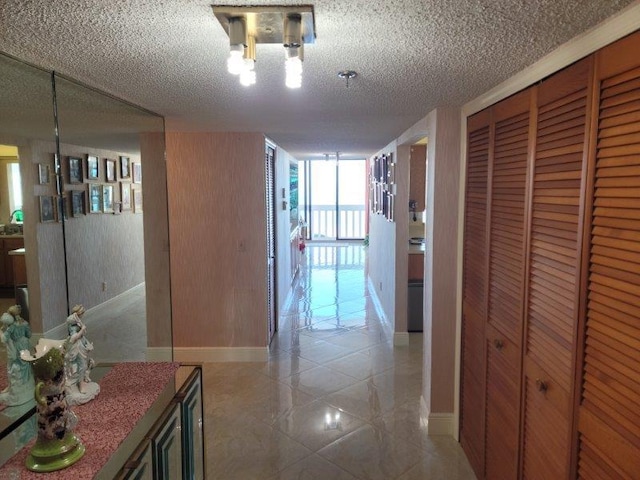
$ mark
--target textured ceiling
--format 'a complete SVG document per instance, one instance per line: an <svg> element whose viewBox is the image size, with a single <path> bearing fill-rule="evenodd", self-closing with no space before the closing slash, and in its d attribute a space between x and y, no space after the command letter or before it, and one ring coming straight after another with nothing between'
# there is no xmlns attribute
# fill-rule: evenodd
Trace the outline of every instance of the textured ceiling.
<svg viewBox="0 0 640 480"><path fill-rule="evenodd" d="M366 156L383 147L437 106L461 105L503 81L568 40L634 2L630 0L383 0L315 0L316 43L305 48L303 87L292 91L284 86L283 48L278 45L257 45L257 85L245 89L226 70L228 37L212 13L210 0L4 0L0 5L0 50L37 65L57 71L166 116L172 128L189 130L262 131L299 159L337 150L345 156ZM225 0L226 5L302 4L310 2ZM347 88L336 72L345 69L357 70L359 76Z"/></svg>

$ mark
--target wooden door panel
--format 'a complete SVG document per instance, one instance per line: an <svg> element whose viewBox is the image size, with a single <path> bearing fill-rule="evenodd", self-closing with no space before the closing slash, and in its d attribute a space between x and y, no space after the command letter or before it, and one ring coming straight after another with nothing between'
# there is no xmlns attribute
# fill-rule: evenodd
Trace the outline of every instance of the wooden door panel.
<svg viewBox="0 0 640 480"><path fill-rule="evenodd" d="M572 416L571 401L574 383L575 357L578 311L578 291L581 256L581 225L582 214L581 197L585 187L586 139L589 118L587 109L591 98L588 86L592 69L592 60L586 59L553 76L538 87L538 111L532 183L528 289L524 351L522 438L523 455L521 465L522 478L540 479L544 478L567 479L570 471L572 428Z"/></svg>
<svg viewBox="0 0 640 480"><path fill-rule="evenodd" d="M486 457L485 478L490 479L517 479L520 399L520 371L521 349L498 330L489 326L486 336L487 379L486 386Z"/></svg>
<svg viewBox="0 0 640 480"><path fill-rule="evenodd" d="M480 475L484 468L484 391L485 387L484 366L484 329L486 313L487 291L487 272L486 227L490 132L489 125L489 111L484 111L470 118L468 124L467 178L465 204L463 259L463 291L462 346L460 436L461 444L475 472Z"/></svg>
<svg viewBox="0 0 640 480"><path fill-rule="evenodd" d="M578 473L581 478L640 478L640 273L640 151L640 62L637 56L627 57L631 45L640 46L640 34L634 34L600 52L597 57L600 72L597 147L595 151L595 181L589 265L584 358L578 428L579 434Z"/></svg>
<svg viewBox="0 0 640 480"><path fill-rule="evenodd" d="M529 104L524 101L530 97L530 91L521 93L518 99L513 100L515 111L509 111L510 100L504 102L502 118L496 119L494 138L494 153L491 188L490 259L490 282L489 286L488 323L502 334L519 349L522 333L522 308L523 288L525 211L527 168L527 157L529 138Z"/></svg>
<svg viewBox="0 0 640 480"><path fill-rule="evenodd" d="M570 437L569 423L565 420L568 413L568 397L562 388L548 382L545 375L538 372L533 374L525 374L525 408L524 425L523 478L537 479L558 479L567 478L569 466L565 454ZM541 388L542 382L546 382L546 391Z"/></svg>

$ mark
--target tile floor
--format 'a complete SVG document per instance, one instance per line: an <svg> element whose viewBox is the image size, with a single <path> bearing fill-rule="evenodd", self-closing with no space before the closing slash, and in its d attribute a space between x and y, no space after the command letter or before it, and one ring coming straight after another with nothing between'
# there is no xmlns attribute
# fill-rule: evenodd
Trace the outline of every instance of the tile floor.
<svg viewBox="0 0 640 480"><path fill-rule="evenodd" d="M359 244L333 246L309 244L292 300L279 320L279 330L273 341L267 363L231 363L207 364L203 371L207 478L228 480L349 479L413 480L422 479L476 479L458 443L450 437L428 437L421 424L419 413L422 377L422 334L411 334L409 347L393 347L391 331L381 321L366 283L365 268L365 249Z"/></svg>

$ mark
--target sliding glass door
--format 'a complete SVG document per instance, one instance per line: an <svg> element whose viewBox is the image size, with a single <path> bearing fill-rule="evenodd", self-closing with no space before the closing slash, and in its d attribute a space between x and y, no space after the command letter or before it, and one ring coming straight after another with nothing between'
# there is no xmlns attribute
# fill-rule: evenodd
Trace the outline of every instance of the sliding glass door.
<svg viewBox="0 0 640 480"><path fill-rule="evenodd" d="M317 240L362 239L365 235L365 214L366 164L365 160L313 160L301 163L300 180L301 211L308 226L308 239Z"/></svg>
<svg viewBox="0 0 640 480"><path fill-rule="evenodd" d="M366 160L342 160L337 163L337 194L338 238L343 239L363 239L365 235L365 205L366 171Z"/></svg>

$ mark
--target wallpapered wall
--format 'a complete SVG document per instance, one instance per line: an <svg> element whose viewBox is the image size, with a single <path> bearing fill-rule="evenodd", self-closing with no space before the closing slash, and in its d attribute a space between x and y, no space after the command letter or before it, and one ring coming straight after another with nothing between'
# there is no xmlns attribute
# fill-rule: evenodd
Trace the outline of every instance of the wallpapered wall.
<svg viewBox="0 0 640 480"><path fill-rule="evenodd" d="M166 137L171 255L171 284L174 351L178 360L211 358L221 348L254 347L267 348L265 181L264 171L265 139L261 133L197 133L168 131Z"/></svg>

